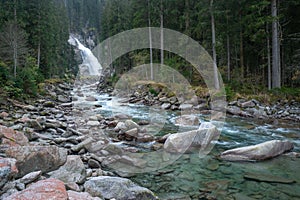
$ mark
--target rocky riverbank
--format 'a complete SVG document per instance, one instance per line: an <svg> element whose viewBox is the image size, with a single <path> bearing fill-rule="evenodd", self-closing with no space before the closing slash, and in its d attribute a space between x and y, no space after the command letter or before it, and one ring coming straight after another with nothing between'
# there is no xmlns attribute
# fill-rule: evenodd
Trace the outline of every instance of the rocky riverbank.
<svg viewBox="0 0 300 200"><path fill-rule="evenodd" d="M197 96L195 96L186 101L182 99L176 97L174 93L168 91L163 85L156 84L150 83L140 84L131 88L131 91L125 94L121 91L114 91L111 95L118 95L127 98L127 102L132 103L136 103L153 106L159 106L163 109L168 110L195 110L203 114L209 114L211 110L211 101L210 96L207 91ZM266 120L267 121L272 121L281 120L285 120L297 122L300 122L300 103L294 100L288 101L278 100L275 104L271 105L267 105L255 99L246 99L240 98L236 100L229 102L226 108L226 113L233 116ZM105 92L111 92L113 89L106 89Z"/></svg>
<svg viewBox="0 0 300 200"><path fill-rule="evenodd" d="M203 123L198 129L184 133L170 134L163 136L154 136L147 131L150 121L144 120L132 120L130 115L122 114L116 114L108 117L98 114L94 111L102 107L101 103L91 91L96 92L96 85L93 80L86 79L72 83L66 83L60 82L45 84L45 95L28 102L20 102L10 99L2 103L0 107L0 136L1 140L0 151L0 199L70 199L74 200L85 199L95 200L104 199L138 199L142 200L157 199L156 195L148 189L140 186L127 178L132 175L130 170L142 171L160 164L169 159L168 154L164 154L163 157L154 157L144 158L127 156L126 152L131 152L161 150L168 152L182 153L190 146L204 154L211 149L211 145L220 135L219 131L209 123ZM189 102L182 102L159 86L156 91L154 87L143 86L122 100L121 104L127 102L153 105L158 108L178 110L196 110L209 115L209 98L205 99L192 98ZM290 150L293 145L274 141L270 143L242 149L237 149L221 154L222 158L232 160L242 157L246 160L263 160L266 153L271 158ZM198 126L200 122L198 118L187 115L183 115L176 119L176 123L191 126ZM117 165L131 166L129 172L118 172L111 169ZM234 106L246 108L254 108L249 101L238 101ZM274 177L258 177L251 174L244 177L251 179L264 179L274 183ZM180 145L186 140L187 136L195 139L185 146ZM260 158L256 157L257 153L253 149L263 152ZM208 168L214 171L219 167L213 165ZM282 182L293 183L294 180L280 180ZM107 103L111 100L111 96L107 96ZM111 89L106 92L114 94ZM165 199L172 199L171 195ZM251 156L247 150L252 151ZM296 153L291 156L298 157ZM168 171L162 173L167 175Z"/></svg>
<svg viewBox="0 0 300 200"><path fill-rule="evenodd" d="M76 112L82 112L82 110L74 110L71 95L73 88L73 83L62 83L48 84L45 85L45 95L35 100L23 103L11 100L2 103L0 109L0 134L1 138L0 153L0 191L1 199L13 200L14 199L50 199L61 200L65 199L78 200L121 199L125 200L130 199L154 199L158 198L151 191L146 188L139 186L128 179L120 177L113 173L103 169L103 163L108 162L109 147L104 148L108 143L108 139L103 137L101 130L104 126L110 126L115 123L114 119L105 119L99 115L88 118L76 118ZM77 129L79 123L83 124L80 129ZM96 132L99 132L96 136L91 136ZM99 153L95 155L96 148Z"/></svg>

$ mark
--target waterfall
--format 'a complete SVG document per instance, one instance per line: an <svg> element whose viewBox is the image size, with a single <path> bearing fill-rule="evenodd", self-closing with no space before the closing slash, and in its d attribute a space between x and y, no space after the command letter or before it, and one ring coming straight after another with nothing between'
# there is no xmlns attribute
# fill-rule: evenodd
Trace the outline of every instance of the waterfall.
<svg viewBox="0 0 300 200"><path fill-rule="evenodd" d="M76 38L72 36L71 35L68 41L71 45L75 46L80 50L82 59L83 59L83 62L81 66L86 66L88 67L89 75L94 76L100 76L102 71L102 67L101 65L90 49L86 47Z"/></svg>

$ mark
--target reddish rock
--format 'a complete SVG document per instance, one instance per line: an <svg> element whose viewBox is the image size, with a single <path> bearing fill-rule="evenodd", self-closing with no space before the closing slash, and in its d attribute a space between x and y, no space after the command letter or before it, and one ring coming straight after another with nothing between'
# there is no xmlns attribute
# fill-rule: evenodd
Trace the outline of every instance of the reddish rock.
<svg viewBox="0 0 300 200"><path fill-rule="evenodd" d="M0 188L2 188L6 182L13 178L18 172L18 170L16 166L16 160L12 158L4 158L0 157Z"/></svg>
<svg viewBox="0 0 300 200"><path fill-rule="evenodd" d="M10 128L3 126L0 125L0 136L2 136L3 137L1 145L9 147L16 146L21 146L28 145L28 138L21 132L16 131Z"/></svg>
<svg viewBox="0 0 300 200"><path fill-rule="evenodd" d="M22 191L13 194L6 198L3 199L6 200L68 200L68 194L65 187L63 182L56 179L50 178L51 179L42 180L35 183L29 186L29 187Z"/></svg>
<svg viewBox="0 0 300 200"><path fill-rule="evenodd" d="M0 118L5 118L9 116L10 115L6 112L1 112L0 114Z"/></svg>
<svg viewBox="0 0 300 200"><path fill-rule="evenodd" d="M77 192L69 190L68 193L69 200L102 200L98 197L92 197L89 193L85 192Z"/></svg>

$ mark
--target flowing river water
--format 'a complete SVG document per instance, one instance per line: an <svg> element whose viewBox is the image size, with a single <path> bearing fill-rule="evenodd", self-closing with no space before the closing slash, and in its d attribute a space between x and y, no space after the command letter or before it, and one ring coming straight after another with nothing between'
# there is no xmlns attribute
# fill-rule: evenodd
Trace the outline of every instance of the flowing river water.
<svg viewBox="0 0 300 200"><path fill-rule="evenodd" d="M234 162L222 161L219 157L220 153L229 149L251 145L275 139L292 141L295 146L293 151L299 152L300 148L300 128L299 124L290 122L283 122L276 125L250 119L234 117L227 117L219 139L211 152L203 158L199 158L198 154L190 153L186 153L173 163L161 169L152 172L140 173L130 176L130 179L142 186L149 188L162 199L180 199L184 200L193 199L238 199L242 200L253 199L280 199L284 200L289 199L300 199L300 158L292 155L284 155L270 160L259 162ZM110 117L117 114L126 114L130 116L135 120L149 120L149 107L143 105L118 103L122 100L107 94L99 94L96 89L97 83L89 85L81 85L80 90L81 96L76 95L79 88L75 84L74 91L74 95L78 101L74 102L75 106L91 108L84 114L94 116L92 115L100 114L105 117ZM174 119L181 114L173 110L166 112L166 122L163 128L149 125L147 131L151 133L162 135L178 131L178 127L174 123ZM94 96L98 101L85 101L86 96ZM198 114L201 122L207 121L207 116ZM260 181L249 179L249 174L256 179L264 178L269 181ZM196 129L199 127L186 127L180 130L189 130ZM296 182L290 183L282 183L286 180L293 180ZM102 107L92 107L97 104Z"/></svg>

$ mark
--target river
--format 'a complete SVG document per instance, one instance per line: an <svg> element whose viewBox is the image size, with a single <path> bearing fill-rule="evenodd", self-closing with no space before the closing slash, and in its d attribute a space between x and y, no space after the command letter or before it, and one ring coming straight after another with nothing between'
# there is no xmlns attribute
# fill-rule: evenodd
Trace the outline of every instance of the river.
<svg viewBox="0 0 300 200"><path fill-rule="evenodd" d="M213 149L206 157L199 158L198 153L186 153L173 163L165 167L152 172L139 173L130 175L130 179L142 186L149 188L162 199L180 199L184 200L193 199L239 199L243 200L252 199L262 199L267 200L280 199L284 200L289 199L300 199L300 175L299 171L300 159L290 155L284 155L267 161L259 162L232 162L222 161L219 157L220 153L229 149L251 145L275 139L292 141L295 146L294 151L299 153L300 145L300 129L299 124L286 122L275 125L260 121L251 119L227 116L225 123L221 131L221 135ZM77 101L74 102L75 106L84 107L93 107L83 114L92 116L99 114L108 118L118 114L126 114L132 117L134 121L145 120L150 120L149 116L151 115L149 107L144 105L119 103L123 101L117 97L106 94L99 94L96 88L98 83L93 83L95 84L75 86L73 94ZM146 127L149 133L162 135L177 132L180 128L174 124L174 119L181 114L175 111L167 111L166 116L162 116L166 122L163 128L151 124ZM207 116L199 114L198 116L201 122L207 121ZM96 101L85 101L88 96L96 97ZM189 126L180 130L188 130L197 129L197 127ZM270 181L259 181L253 180L253 178L264 178ZM293 183L282 183L285 179L297 181ZM77 96L79 89L81 95ZM92 105L102 105L95 107Z"/></svg>

